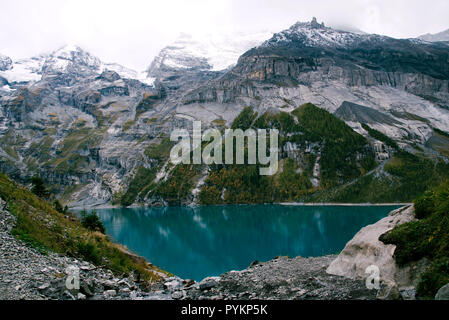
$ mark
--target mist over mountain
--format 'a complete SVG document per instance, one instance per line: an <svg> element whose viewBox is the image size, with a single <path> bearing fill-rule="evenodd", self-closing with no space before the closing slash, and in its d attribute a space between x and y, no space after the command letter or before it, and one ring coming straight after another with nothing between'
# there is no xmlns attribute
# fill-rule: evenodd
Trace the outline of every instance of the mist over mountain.
<svg viewBox="0 0 449 320"><path fill-rule="evenodd" d="M426 41L432 42L449 41L449 29L446 30L435 34L427 34L417 37L420 39Z"/></svg>

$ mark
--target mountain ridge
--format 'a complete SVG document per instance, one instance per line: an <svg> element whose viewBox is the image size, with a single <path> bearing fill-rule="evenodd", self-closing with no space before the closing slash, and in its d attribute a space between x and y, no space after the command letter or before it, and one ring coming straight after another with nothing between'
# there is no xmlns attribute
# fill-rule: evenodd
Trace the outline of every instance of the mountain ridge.
<svg viewBox="0 0 449 320"><path fill-rule="evenodd" d="M434 42L449 41L449 29L433 34L428 33L420 36L417 38L425 41Z"/></svg>
<svg viewBox="0 0 449 320"><path fill-rule="evenodd" d="M21 82L3 77L12 69L0 72L5 81L0 93L0 139L4 146L0 151L0 169L22 181L37 173L43 176L67 202L74 206L92 206L123 202L127 205L138 203L152 204L187 203L198 201L198 193L208 187L210 192L217 192L206 182L211 173L211 168L173 167L166 158L171 145L167 139L174 128L191 128L193 120L201 120L205 128L229 128L249 105L257 123L267 128L294 119L296 110L309 103L327 111L331 118L340 117L352 131L368 140L367 150L376 154L375 161L388 161L396 156L376 134L372 135L362 126L369 122L369 127L394 140L402 150L438 161L447 162L447 139L443 134L449 126L449 70L445 59L449 58L449 48L445 45L334 30L315 20L307 23L299 22L241 55L235 66L219 71L214 71L206 57L175 55L186 63L182 68L166 66L162 63L154 67L150 78L143 74L148 83L135 78L133 73L116 65L111 67L81 49L72 47L55 51L45 58L29 59L27 72L37 79ZM285 139L280 147L282 155L281 179L299 179L301 191L325 191L329 186L323 185L320 167L327 158L322 155L325 139L310 134L312 141ZM358 158L350 170L337 179L338 183L347 182L357 167L364 174ZM182 198L175 199L169 183L182 189ZM347 156L354 159L361 156L354 153ZM226 169L217 175L223 179ZM179 49L175 47L168 50L169 54ZM13 61L13 71L19 64ZM228 199L237 199L230 193ZM365 162L367 171L372 168ZM311 115L321 114L316 110Z"/></svg>

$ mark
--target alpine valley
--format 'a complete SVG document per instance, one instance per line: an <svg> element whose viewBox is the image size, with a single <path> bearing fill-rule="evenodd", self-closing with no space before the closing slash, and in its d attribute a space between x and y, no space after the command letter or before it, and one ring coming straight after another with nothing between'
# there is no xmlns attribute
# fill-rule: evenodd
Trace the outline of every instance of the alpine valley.
<svg viewBox="0 0 449 320"><path fill-rule="evenodd" d="M16 180L27 184L32 176L39 174L68 207L160 205L270 203L283 202L408 202L449 177L449 45L439 37L424 36L420 39L398 39L372 34L336 30L314 20L307 23L299 22L279 33L244 35L219 41L198 41L184 34L173 44L164 48L144 72L138 72L116 64L106 63L77 46L65 46L53 52L21 60L0 55L0 170ZM274 176L259 176L258 165L173 165L169 160L171 132L177 128L191 129L195 120L201 120L203 129L250 128L277 128L280 132L280 168Z"/></svg>

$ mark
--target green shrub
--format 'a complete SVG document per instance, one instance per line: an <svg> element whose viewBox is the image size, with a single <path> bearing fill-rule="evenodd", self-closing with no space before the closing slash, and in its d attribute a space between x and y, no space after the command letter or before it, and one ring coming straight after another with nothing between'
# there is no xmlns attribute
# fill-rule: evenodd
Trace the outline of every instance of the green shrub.
<svg viewBox="0 0 449 320"><path fill-rule="evenodd" d="M440 287L449 282L449 179L434 190L417 199L418 209L421 216L421 220L413 221L399 226L378 238L386 244L393 244L397 247L394 254L396 262L401 266L425 258L429 259L432 262L429 268L421 277L420 283L417 288L417 296L425 298L433 298Z"/></svg>
<svg viewBox="0 0 449 320"><path fill-rule="evenodd" d="M241 129L244 131L250 128L257 116L257 112L254 112L252 107L249 106L244 108L241 112L234 120L231 128L234 129Z"/></svg>
<svg viewBox="0 0 449 320"><path fill-rule="evenodd" d="M433 298L440 288L445 285L449 283L449 257L444 257L434 261L428 270L422 275L417 287L417 292L419 296L426 298Z"/></svg>
<svg viewBox="0 0 449 320"><path fill-rule="evenodd" d="M41 198L46 199L49 197L50 193L47 189L46 189L44 180L38 176L33 176L31 179L32 186L31 191L32 192L36 195Z"/></svg>
<svg viewBox="0 0 449 320"><path fill-rule="evenodd" d="M17 228L13 229L11 233L18 239L22 241L29 246L35 249L39 252L44 255L48 255L48 249L43 243L36 239L30 234L24 230L21 230Z"/></svg>
<svg viewBox="0 0 449 320"><path fill-rule="evenodd" d="M68 213L68 207L66 206L63 207L61 204L59 200L55 200L53 203L55 210L59 212L59 213L66 214Z"/></svg>
<svg viewBox="0 0 449 320"><path fill-rule="evenodd" d="M434 195L432 191L427 191L425 194L419 197L414 201L416 218L421 219L425 218L431 215L435 210Z"/></svg>
<svg viewBox="0 0 449 320"><path fill-rule="evenodd" d="M80 214L81 216L81 224L87 229L93 231L97 231L102 233L105 234L105 228L102 222L98 216L95 210L92 210L89 214L84 208Z"/></svg>
<svg viewBox="0 0 449 320"><path fill-rule="evenodd" d="M101 258L96 247L92 242L87 241L85 242L80 242L78 245L78 249L79 255L83 257L86 260L92 263L97 265L101 263Z"/></svg>

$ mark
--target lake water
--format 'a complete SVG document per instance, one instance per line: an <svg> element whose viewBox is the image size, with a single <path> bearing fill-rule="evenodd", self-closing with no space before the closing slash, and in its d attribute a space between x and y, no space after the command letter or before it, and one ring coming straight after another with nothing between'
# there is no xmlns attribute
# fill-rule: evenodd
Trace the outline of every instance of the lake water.
<svg viewBox="0 0 449 320"><path fill-rule="evenodd" d="M272 205L234 205L230 206L207 206L194 208L186 207L101 209L97 211L106 228L108 235L115 241L124 245L157 266L182 278L190 278L198 281L208 276L216 276L228 271L245 269L254 261L268 261L277 256L305 257L335 254L341 251L349 240L363 227L378 221L399 206L294 206Z"/></svg>

